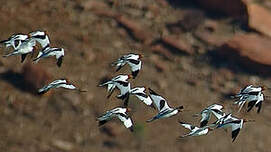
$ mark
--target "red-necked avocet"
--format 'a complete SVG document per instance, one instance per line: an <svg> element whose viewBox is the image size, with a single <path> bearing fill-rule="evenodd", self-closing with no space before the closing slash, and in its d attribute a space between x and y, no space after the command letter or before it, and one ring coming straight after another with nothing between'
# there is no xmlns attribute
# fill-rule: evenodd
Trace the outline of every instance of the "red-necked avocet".
<svg viewBox="0 0 271 152"><path fill-rule="evenodd" d="M14 34L11 36L6 40L4 40L0 41L0 44L3 44L7 47L5 48L12 47L16 50L17 49L19 49L17 48L21 45L22 41L24 41L30 38L31 36L27 34L17 33L18 34Z"/></svg>
<svg viewBox="0 0 271 152"><path fill-rule="evenodd" d="M124 96L119 95L119 98L125 98L125 95L129 90L127 87L130 86L128 80L129 79L133 76L131 75L126 75L123 74L119 75L115 77L114 77L110 80L103 83L99 85L100 87L108 85L107 86L107 90L109 93L107 97L108 98L110 97L116 87L120 90L121 94L123 94ZM128 89L128 91L126 90Z"/></svg>
<svg viewBox="0 0 271 152"><path fill-rule="evenodd" d="M52 82L47 85L46 85L40 89L38 91L39 94L43 94L50 90L50 89L55 88L62 88L74 90L78 90L80 92L87 92L84 90L78 89L75 85L71 84L67 79L58 79L60 80L56 80Z"/></svg>
<svg viewBox="0 0 271 152"><path fill-rule="evenodd" d="M30 38L31 39L24 40L19 46L19 47L12 52L6 55L3 55L3 57L7 57L15 55L21 55L21 61L22 63L25 59L27 55L27 54L32 53L36 50L36 45L35 47L36 43L35 40L34 40Z"/></svg>
<svg viewBox="0 0 271 152"><path fill-rule="evenodd" d="M149 87L149 90L150 96L154 103L154 104L156 107L158 111L158 114L151 119L146 121L149 122L162 118L167 118L173 116L177 114L181 111L182 108L183 110L183 106L181 106L174 108L169 107L166 100L161 96L155 92L151 89Z"/></svg>
<svg viewBox="0 0 271 152"><path fill-rule="evenodd" d="M136 54L130 53L130 54L122 56L115 62L112 63L112 66L116 66L117 67L116 71L118 71L127 63L131 68L132 74L134 79L137 76L140 70L142 65L142 61L140 59L144 56L140 54Z"/></svg>
<svg viewBox="0 0 271 152"><path fill-rule="evenodd" d="M200 122L200 127L203 127L207 125L209 120L210 120L211 116L211 114L214 114L216 117L220 117L216 115L219 115L217 114L223 115L224 113L222 112L223 106L218 104L214 104L212 105L211 105L208 107L202 110L200 114L202 118ZM198 114L194 115L196 116L200 115Z"/></svg>
<svg viewBox="0 0 271 152"><path fill-rule="evenodd" d="M41 47L44 48L50 45L50 42L49 37L46 31L38 31L40 30L29 33L30 36L39 43L40 43Z"/></svg>
<svg viewBox="0 0 271 152"><path fill-rule="evenodd" d="M190 130L191 131L187 134L179 137L183 138L189 136L198 136L207 135L210 131L214 131L213 130L210 126L199 127L193 126L193 125L182 122L179 122L182 126Z"/></svg>
<svg viewBox="0 0 271 152"><path fill-rule="evenodd" d="M61 67L63 58L64 58L64 49L62 48L51 48L50 46L46 46L48 47L43 48L43 50L39 52L38 56L33 60L36 64L41 58L45 58L51 56L55 56L57 60L57 66L60 67Z"/></svg>
<svg viewBox="0 0 271 152"><path fill-rule="evenodd" d="M116 117L123 123L125 127L129 129L131 131L133 131L133 122L130 116L128 116L127 112L128 112L131 110L128 108L117 107L111 110L107 111L106 112L106 113L96 119L99 121L99 126L101 126L105 124L105 123L109 121L113 118Z"/></svg>

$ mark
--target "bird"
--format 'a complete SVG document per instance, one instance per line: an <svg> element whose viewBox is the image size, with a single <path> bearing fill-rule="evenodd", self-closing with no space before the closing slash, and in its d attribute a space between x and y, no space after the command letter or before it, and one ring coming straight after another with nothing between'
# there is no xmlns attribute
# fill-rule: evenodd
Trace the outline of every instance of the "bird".
<svg viewBox="0 0 271 152"><path fill-rule="evenodd" d="M149 106L153 107L152 100L150 97L150 96L147 95L145 91L146 89L146 87L136 87L131 89L130 88L128 96L124 102L124 106L127 107L128 105L130 95L134 95L135 96L141 101L148 106Z"/></svg>
<svg viewBox="0 0 271 152"><path fill-rule="evenodd" d="M179 137L183 138L189 136L196 136L207 135L209 132L215 130L213 129L209 126L199 127L193 126L193 125L182 122L179 122L182 126L190 130L191 131L187 134Z"/></svg>
<svg viewBox="0 0 271 152"><path fill-rule="evenodd" d="M38 90L38 94L43 94L50 90L50 89L55 88L60 88L60 87L73 90L78 90L80 92L87 92L84 90L78 89L77 87L72 84L66 79L58 79L60 80L55 80L47 85L46 85Z"/></svg>
<svg viewBox="0 0 271 152"><path fill-rule="evenodd" d="M48 47L50 44L49 35L48 37L47 31L43 31L37 30L39 31L34 31L29 33L29 34L31 37L31 38L35 40L39 43L40 43L41 47L44 48Z"/></svg>
<svg viewBox="0 0 271 152"><path fill-rule="evenodd" d="M30 38L32 36L28 34L16 33L18 34L14 34L11 36L6 40L4 40L0 41L0 44L3 44L7 47L5 48L12 47L15 49L15 50L19 48L23 41L24 41Z"/></svg>
<svg viewBox="0 0 271 152"><path fill-rule="evenodd" d="M106 86L107 84L107 90L109 93L107 96L108 99L112 94L115 88L117 87L118 89L122 89L121 84L126 85L127 85L127 88L129 84L128 83L128 79L129 79L133 76L131 75L120 74L120 75L113 77L112 79L101 84L99 84L99 87ZM120 98L124 98L122 97L120 96ZM123 91L124 93L124 88Z"/></svg>
<svg viewBox="0 0 271 152"><path fill-rule="evenodd" d="M211 105L206 108L202 110L200 114L202 118L200 122L200 127L202 127L206 126L211 117L211 114L213 114L217 117L219 117L219 115L224 115L223 111L222 113L223 106L218 104L213 104ZM196 116L199 115L198 113Z"/></svg>
<svg viewBox="0 0 271 152"><path fill-rule="evenodd" d="M260 113L261 108L262 104L263 100L264 102L264 97L263 93L259 93L258 96L254 97L254 100L252 100L252 99L248 101L248 107L247 112L249 112L254 106L257 107L258 107L257 112L258 113Z"/></svg>
<svg viewBox="0 0 271 152"><path fill-rule="evenodd" d="M232 116L232 114L227 114L220 122L220 124L215 128L226 128L231 127L232 133L232 142L234 142L243 126L244 123L249 122L253 122L254 120L239 119L235 117Z"/></svg>
<svg viewBox="0 0 271 152"><path fill-rule="evenodd" d="M154 104L156 107L158 111L158 114L152 118L148 120L147 121L147 122L151 122L158 119L163 118L167 118L173 116L177 114L181 111L182 108L183 110L183 106L181 106L174 108L169 107L166 100L161 96L155 92L150 88L148 88L150 95L151 99L153 100Z"/></svg>
<svg viewBox="0 0 271 152"><path fill-rule="evenodd" d="M36 63L42 58L45 58L51 56L56 56L57 62L57 66L60 67L61 67L63 58L64 58L64 49L62 48L51 48L49 45L47 46L40 51L38 55L33 61Z"/></svg>
<svg viewBox="0 0 271 152"><path fill-rule="evenodd" d="M36 43L33 39L28 39L24 41L19 45L19 47L12 52L8 54L4 55L3 56L3 57L7 57L15 55L21 55L21 64L24 61L27 55L27 54L31 53L33 54L36 49L37 51L36 45L35 47Z"/></svg>
<svg viewBox="0 0 271 152"><path fill-rule="evenodd" d="M117 67L116 71L118 71L124 66L127 64L131 67L131 68L133 79L135 79L138 74L140 70L142 65L142 61L140 60L143 56L144 55L131 53L126 55L121 56L118 60L112 63L112 66L116 66Z"/></svg>
<svg viewBox="0 0 271 152"><path fill-rule="evenodd" d="M106 113L96 119L99 121L99 126L102 126L103 125L113 118L116 117L123 123L126 128L128 128L132 133L134 130L133 124L134 124L130 116L128 116L127 112L131 111L130 110L129 108L117 107L111 110L107 111L106 112Z"/></svg>
<svg viewBox="0 0 271 152"><path fill-rule="evenodd" d="M234 102L234 104L238 104L239 108L238 112L240 112L242 108L245 104L247 102L253 105L255 105L252 103L257 102L258 98L260 98L262 99L259 104L256 105L261 107L261 104L264 99L260 97L262 96L264 89L265 91L265 87L263 86L257 87L251 86L253 85L249 85L245 87L239 91L239 93L232 97L235 98L239 98L238 100ZM250 105L249 108L250 110L247 111L251 111L250 107L253 108ZM259 109L261 109L260 107Z"/></svg>

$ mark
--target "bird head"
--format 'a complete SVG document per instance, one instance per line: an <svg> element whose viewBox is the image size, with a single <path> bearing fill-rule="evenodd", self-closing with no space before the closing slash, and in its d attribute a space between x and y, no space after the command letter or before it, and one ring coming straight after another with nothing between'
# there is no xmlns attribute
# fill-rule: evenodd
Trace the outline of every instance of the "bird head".
<svg viewBox="0 0 271 152"><path fill-rule="evenodd" d="M48 35L48 33L45 29L44 34L47 35Z"/></svg>
<svg viewBox="0 0 271 152"><path fill-rule="evenodd" d="M128 76L128 79L134 78L133 77L130 73Z"/></svg>
<svg viewBox="0 0 271 152"><path fill-rule="evenodd" d="M185 107L181 106L178 106L180 107L176 107L176 108L178 111L179 112Z"/></svg>
<svg viewBox="0 0 271 152"><path fill-rule="evenodd" d="M145 56L143 54L139 54L139 59L141 59Z"/></svg>
<svg viewBox="0 0 271 152"><path fill-rule="evenodd" d="M132 111L131 108L126 108L126 112L131 112Z"/></svg>
<svg viewBox="0 0 271 152"><path fill-rule="evenodd" d="M29 38L33 37L29 34L27 34L27 37Z"/></svg>

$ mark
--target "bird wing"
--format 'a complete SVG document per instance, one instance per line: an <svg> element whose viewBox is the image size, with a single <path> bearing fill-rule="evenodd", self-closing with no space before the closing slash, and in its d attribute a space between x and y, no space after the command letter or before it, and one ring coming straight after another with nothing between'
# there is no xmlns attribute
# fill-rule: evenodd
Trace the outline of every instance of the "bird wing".
<svg viewBox="0 0 271 152"><path fill-rule="evenodd" d="M132 74L134 78L136 77L138 73L141 68L142 62L139 60L132 59L128 59L127 62L128 64L131 68Z"/></svg>
<svg viewBox="0 0 271 152"><path fill-rule="evenodd" d="M136 97L147 105L150 106L152 104L152 100L151 99L145 92L145 88L143 87L138 87L131 89L130 94L132 94L136 96Z"/></svg>
<svg viewBox="0 0 271 152"><path fill-rule="evenodd" d="M193 126L193 125L182 122L179 122L182 126L192 131L192 130L197 129L199 128L195 126Z"/></svg>
<svg viewBox="0 0 271 152"><path fill-rule="evenodd" d="M202 118L200 122L200 127L202 127L206 126L210 118L210 111L208 110L204 110L204 112L203 110L201 114Z"/></svg>
<svg viewBox="0 0 271 152"><path fill-rule="evenodd" d="M165 110L165 109L169 109L170 108L167 103L165 99L161 96L155 92L151 89L149 87L150 96L153 101L159 112Z"/></svg>
<svg viewBox="0 0 271 152"><path fill-rule="evenodd" d="M130 83L126 81L116 81L116 87L120 90L120 94L119 97L121 97L128 94L130 90Z"/></svg>
<svg viewBox="0 0 271 152"><path fill-rule="evenodd" d="M124 126L132 131L133 131L133 122L131 118L125 113L116 113L116 117L117 116L119 120L123 122Z"/></svg>

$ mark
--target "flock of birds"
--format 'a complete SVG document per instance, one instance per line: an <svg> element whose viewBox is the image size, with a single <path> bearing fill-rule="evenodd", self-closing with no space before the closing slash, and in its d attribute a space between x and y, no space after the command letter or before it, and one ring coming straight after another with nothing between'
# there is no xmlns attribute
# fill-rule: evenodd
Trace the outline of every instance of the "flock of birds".
<svg viewBox="0 0 271 152"><path fill-rule="evenodd" d="M165 98L160 95L150 88L142 87L137 87L131 88L131 84L128 80L132 78L135 79L142 67L142 60L143 55L131 53L130 54L122 56L116 61L111 64L116 67L116 71L118 71L127 64L130 66L131 74L121 74L114 77L110 80L99 85L100 87L107 86L108 98L110 97L116 88L118 89L120 94L115 97L124 101L123 106L117 107L107 111L101 116L97 118L100 127L115 117L122 121L125 127L133 131L134 123L128 113L131 109L128 106L130 96L134 96L138 98L139 101L152 108L157 108L158 114L145 122L151 122L158 119L171 117L176 115L182 111L185 107L181 106L173 108L169 106ZM50 42L48 34L44 31L36 31L28 34L14 34L6 40L1 41L0 44L3 44L7 47L13 47L14 51L2 57L6 57L16 55L21 55L21 62L23 62L28 54L34 54L34 51L37 50L36 42L38 42L42 48L35 59L33 60L36 64L40 59L52 56L56 56L58 68L61 66L64 55L64 48L54 48L50 47ZM209 132L219 128L231 128L232 132L232 142L235 140L243 126L244 123L254 121L252 120L241 119L234 116L230 113L223 112L223 106L218 104L213 104L193 116L201 116L200 124L199 127L186 123L180 121L179 123L184 127L190 130L189 133L182 136L181 137L206 135ZM265 88L263 87L256 87L252 85L248 85L242 89L236 94L231 97L236 100L234 103L238 105L240 111L247 102L247 113L254 107L258 108L257 111L259 113L261 109L264 98L263 92ZM69 82L67 79L60 79L52 82L38 90L38 94L44 94L52 88L64 88L73 90L77 90L80 92L85 92ZM212 123L209 123L212 114L216 117L216 121ZM145 92L148 90L149 93Z"/></svg>

